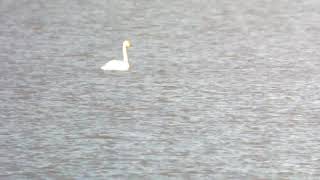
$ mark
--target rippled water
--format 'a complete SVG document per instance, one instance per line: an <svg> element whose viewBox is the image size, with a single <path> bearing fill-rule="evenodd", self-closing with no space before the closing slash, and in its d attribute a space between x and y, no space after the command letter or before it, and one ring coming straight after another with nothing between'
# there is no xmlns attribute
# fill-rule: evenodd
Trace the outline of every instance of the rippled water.
<svg viewBox="0 0 320 180"><path fill-rule="evenodd" d="M320 2L316 0L281 0L277 1L263 0L233 1L229 0L199 1L192 0L182 1L141 1L95 0L90 1L60 0L54 1L32 0L0 0L0 179L7 179L88 179L305 179L317 179L320 175L320 96L319 92L320 82ZM128 51L132 69L127 72L103 72L98 68L112 58L121 58L121 42L128 37L134 46Z"/></svg>

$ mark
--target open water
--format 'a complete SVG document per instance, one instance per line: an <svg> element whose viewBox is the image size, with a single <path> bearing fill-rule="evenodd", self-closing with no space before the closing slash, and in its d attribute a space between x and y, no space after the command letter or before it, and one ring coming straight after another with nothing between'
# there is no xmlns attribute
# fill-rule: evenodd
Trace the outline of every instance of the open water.
<svg viewBox="0 0 320 180"><path fill-rule="evenodd" d="M320 0L248 0L244 1L222 0L149 1L102 0L57 0L53 1L37 0L0 0L0 179L318 179L320 175ZM121 46L124 39L130 39L134 47L128 50L132 69L127 72L104 72L98 68L108 61L115 58L122 59Z"/></svg>

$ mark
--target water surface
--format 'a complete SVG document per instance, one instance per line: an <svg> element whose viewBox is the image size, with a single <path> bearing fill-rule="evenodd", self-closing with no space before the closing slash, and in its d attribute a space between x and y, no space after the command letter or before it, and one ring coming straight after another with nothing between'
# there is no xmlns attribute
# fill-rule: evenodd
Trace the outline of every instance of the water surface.
<svg viewBox="0 0 320 180"><path fill-rule="evenodd" d="M81 1L68 0L47 1L37 0L21 1L1 0L0 6L0 179L11 179L186 179L315 179L320 176L320 108L320 65L319 56L320 4L318 0L268 1L251 0L238 2L229 0L201 1L188 0L184 1L133 1L103 0ZM127 72L103 72L98 68L112 58L121 58L121 44L124 39L130 39L134 47L128 51L132 69Z"/></svg>

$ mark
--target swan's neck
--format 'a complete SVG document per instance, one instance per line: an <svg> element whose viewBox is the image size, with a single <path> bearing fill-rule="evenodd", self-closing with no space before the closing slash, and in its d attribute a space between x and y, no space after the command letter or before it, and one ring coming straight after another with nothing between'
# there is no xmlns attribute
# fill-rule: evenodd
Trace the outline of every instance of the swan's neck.
<svg viewBox="0 0 320 180"><path fill-rule="evenodd" d="M125 63L129 64L128 59L127 49L125 45L123 45L123 58Z"/></svg>

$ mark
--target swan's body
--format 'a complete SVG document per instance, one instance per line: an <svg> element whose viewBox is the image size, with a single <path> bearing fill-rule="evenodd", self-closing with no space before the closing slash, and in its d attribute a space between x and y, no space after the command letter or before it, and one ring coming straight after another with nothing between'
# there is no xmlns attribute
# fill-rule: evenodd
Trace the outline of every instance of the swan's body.
<svg viewBox="0 0 320 180"><path fill-rule="evenodd" d="M110 61L101 67L102 70L111 70L126 71L128 70L130 66L129 65L129 64L121 60L112 60Z"/></svg>
<svg viewBox="0 0 320 180"><path fill-rule="evenodd" d="M132 46L131 45L130 42L126 40L126 41L123 42L123 60L112 60L107 63L100 68L103 70L110 70L125 71L129 70L130 66L128 61L127 48Z"/></svg>

